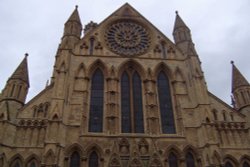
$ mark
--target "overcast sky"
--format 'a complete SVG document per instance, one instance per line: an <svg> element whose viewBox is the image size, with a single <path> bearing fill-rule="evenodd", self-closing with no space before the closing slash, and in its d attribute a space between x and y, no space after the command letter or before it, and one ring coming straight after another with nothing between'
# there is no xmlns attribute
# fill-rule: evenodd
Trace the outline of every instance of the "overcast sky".
<svg viewBox="0 0 250 167"><path fill-rule="evenodd" d="M45 86L47 80L50 79L55 58L56 50L63 33L64 24L74 9L77 4L82 22L85 26L90 20L99 23L117 9L125 3L128 2L152 23L164 33L169 39L173 40L172 33L175 16L175 11L178 10L181 17L191 30L193 41L199 54L209 91L210 91L230 105L231 102L230 98L231 90L231 66L230 61L234 60L236 65L247 79L250 80L250 68L249 64L250 48L250 0L241 0L237 1L233 0L129 0L125 1L121 0L47 0L40 1L30 0L1 0L0 11L0 89L3 89L8 78L14 71L23 58L25 53L29 53L28 61L30 81L31 85L29 91L28 99L30 99L40 92Z"/></svg>

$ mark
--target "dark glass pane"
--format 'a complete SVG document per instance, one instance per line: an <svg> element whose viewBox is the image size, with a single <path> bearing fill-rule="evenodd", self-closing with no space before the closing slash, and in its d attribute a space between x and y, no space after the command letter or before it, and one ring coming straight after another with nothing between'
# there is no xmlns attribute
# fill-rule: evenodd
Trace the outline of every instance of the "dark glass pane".
<svg viewBox="0 0 250 167"><path fill-rule="evenodd" d="M169 167L178 167L178 161L176 155L172 153L170 153L168 160L169 158Z"/></svg>
<svg viewBox="0 0 250 167"><path fill-rule="evenodd" d="M122 124L122 133L130 133L131 131L131 120L130 99L130 83L128 74L125 71L122 75L121 82L121 106Z"/></svg>
<svg viewBox="0 0 250 167"><path fill-rule="evenodd" d="M99 69L97 69L93 75L92 79L91 90L90 109L89 127L89 131L92 132L102 132L103 120L103 105L104 87L104 77L102 71Z"/></svg>
<svg viewBox="0 0 250 167"><path fill-rule="evenodd" d="M74 152L71 156L70 159L70 167L80 167L80 154L79 156L78 152Z"/></svg>
<svg viewBox="0 0 250 167"><path fill-rule="evenodd" d="M225 167L233 167L233 166L230 162L226 162Z"/></svg>
<svg viewBox="0 0 250 167"><path fill-rule="evenodd" d="M165 133L170 134L175 133L175 128L173 112L172 105L170 89L169 85L169 81L167 77L164 72L160 72L158 76L157 83L158 89L158 93L160 105L160 112L161 116L162 132Z"/></svg>
<svg viewBox="0 0 250 167"><path fill-rule="evenodd" d="M98 165L98 159L99 159L97 154L95 151L91 153L89 157L89 167L98 167L99 163Z"/></svg>
<svg viewBox="0 0 250 167"><path fill-rule="evenodd" d="M142 102L142 94L141 85L141 81L140 77L136 71L133 76L133 103L134 111L133 109L134 117L134 125L135 133L144 133L143 113Z"/></svg>
<svg viewBox="0 0 250 167"><path fill-rule="evenodd" d="M21 167L21 166L19 162L20 161L16 161L14 165L14 167Z"/></svg>
<svg viewBox="0 0 250 167"><path fill-rule="evenodd" d="M243 165L243 167L250 167L250 165L246 162L244 162Z"/></svg>
<svg viewBox="0 0 250 167"><path fill-rule="evenodd" d="M192 155L189 151L186 156L186 166L189 167L195 167L195 163L193 155Z"/></svg>
<svg viewBox="0 0 250 167"><path fill-rule="evenodd" d="M35 161L34 163L33 161L30 165L30 167L36 167Z"/></svg>

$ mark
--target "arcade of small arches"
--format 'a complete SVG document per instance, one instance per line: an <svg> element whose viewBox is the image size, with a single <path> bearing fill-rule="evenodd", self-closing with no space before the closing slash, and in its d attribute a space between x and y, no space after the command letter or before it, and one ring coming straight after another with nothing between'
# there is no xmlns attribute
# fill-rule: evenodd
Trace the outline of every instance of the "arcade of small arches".
<svg viewBox="0 0 250 167"><path fill-rule="evenodd" d="M111 167L120 167L124 166L131 167L141 167L145 166L152 167L199 167L203 166L200 155L199 155L194 147L186 147L185 149L181 150L174 146L168 148L163 152L159 151L152 154L148 156L142 156L137 153L133 153L130 155L122 155L115 152L111 153L107 151L103 152L101 148L97 145L92 146L85 150L77 144L73 144L65 149L63 161L63 167L80 167L84 166L93 167L102 167L106 166ZM19 154L14 155L13 157L6 161L6 157L3 153L0 157L0 165L3 166L5 162L11 167L37 167L58 166L58 161L53 151L50 150L45 154L43 162L42 162L41 158L34 154L25 159ZM232 156L227 154L221 159L216 151L213 156L213 162L209 164L212 167L220 166L227 167L250 167L250 156L244 155L238 160ZM103 154L110 154L106 161Z"/></svg>

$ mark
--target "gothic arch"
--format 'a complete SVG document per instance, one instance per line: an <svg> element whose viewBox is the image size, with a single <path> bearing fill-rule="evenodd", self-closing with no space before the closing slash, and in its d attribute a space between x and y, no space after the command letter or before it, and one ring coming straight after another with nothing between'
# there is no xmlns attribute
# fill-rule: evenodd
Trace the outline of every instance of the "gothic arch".
<svg viewBox="0 0 250 167"><path fill-rule="evenodd" d="M64 61L60 64L59 68L59 72L66 72L66 63Z"/></svg>
<svg viewBox="0 0 250 167"><path fill-rule="evenodd" d="M51 150L48 150L44 157L45 161L46 166L47 165L51 165L55 163L55 156L54 152L50 149Z"/></svg>
<svg viewBox="0 0 250 167"><path fill-rule="evenodd" d="M133 69L137 71L139 74L142 80L143 81L146 77L146 72L142 65L136 61L131 59L127 59L129 60L125 61L119 65L118 70L118 78L120 78L120 77L125 70Z"/></svg>
<svg viewBox="0 0 250 167"><path fill-rule="evenodd" d="M94 61L89 67L86 73L86 76L90 78L92 78L92 76L96 70L97 69L99 68L102 72L105 78L105 76L108 76L108 72L107 68L108 69L104 62L102 60L98 59Z"/></svg>
<svg viewBox="0 0 250 167"><path fill-rule="evenodd" d="M175 154L176 156L181 157L183 156L182 151L175 145L171 145L167 147L165 153L164 152L164 157L167 158L171 152Z"/></svg>
<svg viewBox="0 0 250 167"><path fill-rule="evenodd" d="M84 78L82 77L86 76L86 71L85 67L83 63L81 63L78 67L75 74L76 79L80 78Z"/></svg>
<svg viewBox="0 0 250 167"><path fill-rule="evenodd" d="M26 158L25 162L25 167L28 166L26 167L30 167L27 165L30 165L31 162L35 162L35 163L37 167L40 166L41 161L39 157L35 154L31 154L28 158Z"/></svg>
<svg viewBox="0 0 250 167"><path fill-rule="evenodd" d="M87 147L85 150L86 155L88 156L94 151L98 154L99 158L102 158L103 154L104 155L103 151L101 147L95 143L93 143L88 146Z"/></svg>
<svg viewBox="0 0 250 167"><path fill-rule="evenodd" d="M197 160L199 157L198 158L199 155L197 150L194 146L190 145L187 145L183 150L184 155L185 155L189 152L191 152Z"/></svg>
<svg viewBox="0 0 250 167"><path fill-rule="evenodd" d="M169 79L169 81L175 80L174 79L174 75L171 69L163 62L162 62L158 64L157 65L154 70L153 74L154 74L153 76L157 77L160 72L162 71L166 74ZM171 86L171 81L170 84Z"/></svg>
<svg viewBox="0 0 250 167"><path fill-rule="evenodd" d="M238 167L239 165L239 164L236 158L231 155L227 154L226 154L223 159L224 164L227 164L225 163L230 162L233 166L234 167Z"/></svg>
<svg viewBox="0 0 250 167"><path fill-rule="evenodd" d="M80 144L78 143L74 143L74 144L67 146L65 150L65 156L68 157L74 152L77 151L80 155L81 156L85 155L84 154L84 150Z"/></svg>
<svg viewBox="0 0 250 167"><path fill-rule="evenodd" d="M179 67L176 67L174 74L176 82L177 81L181 81L185 82L184 76L183 73Z"/></svg>
<svg viewBox="0 0 250 167"><path fill-rule="evenodd" d="M246 163L250 166L250 156L245 154L246 155L244 155L241 157L239 163L240 161L240 166L243 167L245 166L243 166L245 162Z"/></svg>
<svg viewBox="0 0 250 167"><path fill-rule="evenodd" d="M11 158L10 157L9 163L10 167L14 167L15 163L19 163L20 165L20 167L24 166L23 165L24 159L19 153L15 155Z"/></svg>

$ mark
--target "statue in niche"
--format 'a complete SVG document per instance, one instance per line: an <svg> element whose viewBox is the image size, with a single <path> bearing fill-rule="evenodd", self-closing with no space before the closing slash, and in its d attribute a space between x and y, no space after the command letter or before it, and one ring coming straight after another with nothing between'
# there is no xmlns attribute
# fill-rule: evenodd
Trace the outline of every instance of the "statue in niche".
<svg viewBox="0 0 250 167"><path fill-rule="evenodd" d="M119 146L119 151L123 154L129 154L129 143L127 139L126 138L122 138L120 141Z"/></svg>

